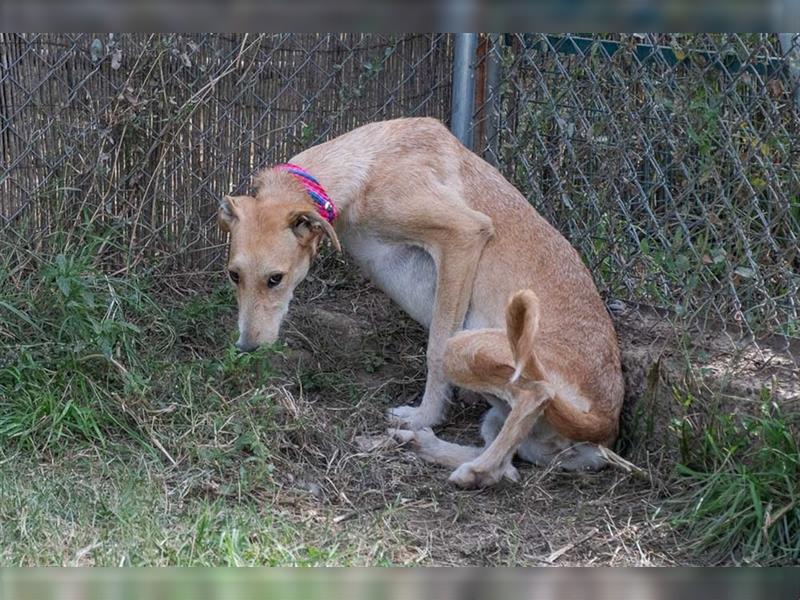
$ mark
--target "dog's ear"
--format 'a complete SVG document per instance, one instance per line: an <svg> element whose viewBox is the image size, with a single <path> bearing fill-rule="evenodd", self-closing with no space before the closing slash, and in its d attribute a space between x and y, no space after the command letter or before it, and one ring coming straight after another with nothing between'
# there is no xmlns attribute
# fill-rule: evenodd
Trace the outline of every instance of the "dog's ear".
<svg viewBox="0 0 800 600"><path fill-rule="evenodd" d="M225 195L219 206L217 218L218 226L224 231L229 232L234 222L238 219L236 199L233 197Z"/></svg>
<svg viewBox="0 0 800 600"><path fill-rule="evenodd" d="M293 232L303 245L311 245L315 254L323 235L327 236L338 252L341 251L341 246L335 231L331 224L315 211L293 212L289 218L289 225Z"/></svg>

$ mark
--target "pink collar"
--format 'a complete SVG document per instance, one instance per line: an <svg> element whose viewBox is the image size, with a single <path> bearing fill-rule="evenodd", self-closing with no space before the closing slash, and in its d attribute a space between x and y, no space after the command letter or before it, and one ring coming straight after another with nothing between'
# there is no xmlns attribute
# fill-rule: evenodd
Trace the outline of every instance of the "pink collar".
<svg viewBox="0 0 800 600"><path fill-rule="evenodd" d="M290 163L277 164L274 168L285 171L293 175L296 180L303 186L309 196L315 204L320 215L332 224L339 212L318 180L301 167Z"/></svg>

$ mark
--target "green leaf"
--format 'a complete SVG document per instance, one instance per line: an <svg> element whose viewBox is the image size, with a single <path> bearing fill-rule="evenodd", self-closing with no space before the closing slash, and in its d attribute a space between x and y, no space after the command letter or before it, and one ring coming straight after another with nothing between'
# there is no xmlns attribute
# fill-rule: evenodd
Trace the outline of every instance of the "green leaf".
<svg viewBox="0 0 800 600"><path fill-rule="evenodd" d="M0 300L0 307L5 309L12 313L32 327L33 327L39 331L42 331L40 327L25 313L9 303L4 301Z"/></svg>
<svg viewBox="0 0 800 600"><path fill-rule="evenodd" d="M71 288L71 284L69 279L61 276L56 278L56 284L59 289L64 296L67 297L69 296Z"/></svg>

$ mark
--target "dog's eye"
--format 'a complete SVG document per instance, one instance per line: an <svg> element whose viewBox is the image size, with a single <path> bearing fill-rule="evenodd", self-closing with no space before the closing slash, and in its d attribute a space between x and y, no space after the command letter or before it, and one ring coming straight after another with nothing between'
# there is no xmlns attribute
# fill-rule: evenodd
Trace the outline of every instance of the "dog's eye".
<svg viewBox="0 0 800 600"><path fill-rule="evenodd" d="M268 277L267 281L267 285L269 288L273 288L277 286L281 283L283 276L284 275L280 273L276 273Z"/></svg>
<svg viewBox="0 0 800 600"><path fill-rule="evenodd" d="M230 279L234 284L238 285L240 278L238 273L234 271L229 271L228 274Z"/></svg>

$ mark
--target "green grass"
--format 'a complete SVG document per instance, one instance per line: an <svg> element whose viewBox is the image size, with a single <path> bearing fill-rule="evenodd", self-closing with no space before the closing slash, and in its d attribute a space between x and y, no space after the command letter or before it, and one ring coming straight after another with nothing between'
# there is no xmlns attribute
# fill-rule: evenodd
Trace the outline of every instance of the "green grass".
<svg viewBox="0 0 800 600"><path fill-rule="evenodd" d="M776 404L766 401L766 396L758 414L712 414L700 429L686 419L675 419L674 430L681 449L682 459L677 466L676 492L672 503L676 508L671 522L684 530L691 551L720 561L732 559L737 562L776 565L797 564L800 560L800 451L796 432Z"/></svg>
<svg viewBox="0 0 800 600"><path fill-rule="evenodd" d="M0 441L0 565L96 564L103 565L306 565L391 564L397 551L382 534L364 538L371 524L334 520L345 509L321 510L321 500L307 490L328 485L321 479L330 458L348 444L335 418L306 405L306 394L326 393L337 399L328 403L335 408L359 401L359 393L346 373L303 368L282 369L288 361L280 344L243 355L235 351L235 298L223 275L208 274L206 285L184 290L165 289L156 278L108 275L103 250L113 243L113 235L82 232L86 243L76 244L57 237L46 252L30 252L16 245L0 246ZM377 528L393 517L385 511L373 513Z"/></svg>
<svg viewBox="0 0 800 600"><path fill-rule="evenodd" d="M35 266L26 272L14 272L8 268L0 270L2 334L0 354L0 445L24 447L33 451L56 451L67 442L78 440L103 446L122 432L152 451L154 446L144 417L198 394L213 401L215 390L222 387L230 394L245 394L270 377L269 360L277 351L271 347L250 355L240 355L231 349L229 323L221 315L230 312L235 302L225 284L181 303L165 304L155 299L149 281L135 276L117 277L104 275L96 266L96 251L102 244L102 237L72 253L57 252L37 258Z"/></svg>
<svg viewBox="0 0 800 600"><path fill-rule="evenodd" d="M766 387L756 399L727 397L709 386L687 388L685 383L674 385L670 392L660 380L657 364L645 376L642 395L629 413L623 416L618 450L637 465L649 465L663 490L663 498L657 505L655 521L675 532L684 558L702 564L744 564L778 566L800 563L800 431L800 413L788 406L783 411Z"/></svg>
<svg viewBox="0 0 800 600"><path fill-rule="evenodd" d="M28 460L15 460L14 470L5 466L0 473L0 564L29 566L50 564L130 566L151 565L193 566L291 565L300 566L363 564L389 564L387 549L380 543L366 553L355 527L346 529L320 514L293 515L289 509L254 500L248 495L241 499L195 495L182 498L166 491L162 481L148 471L154 469L118 462L99 467L96 461L72 455L69 464L38 465Z"/></svg>

